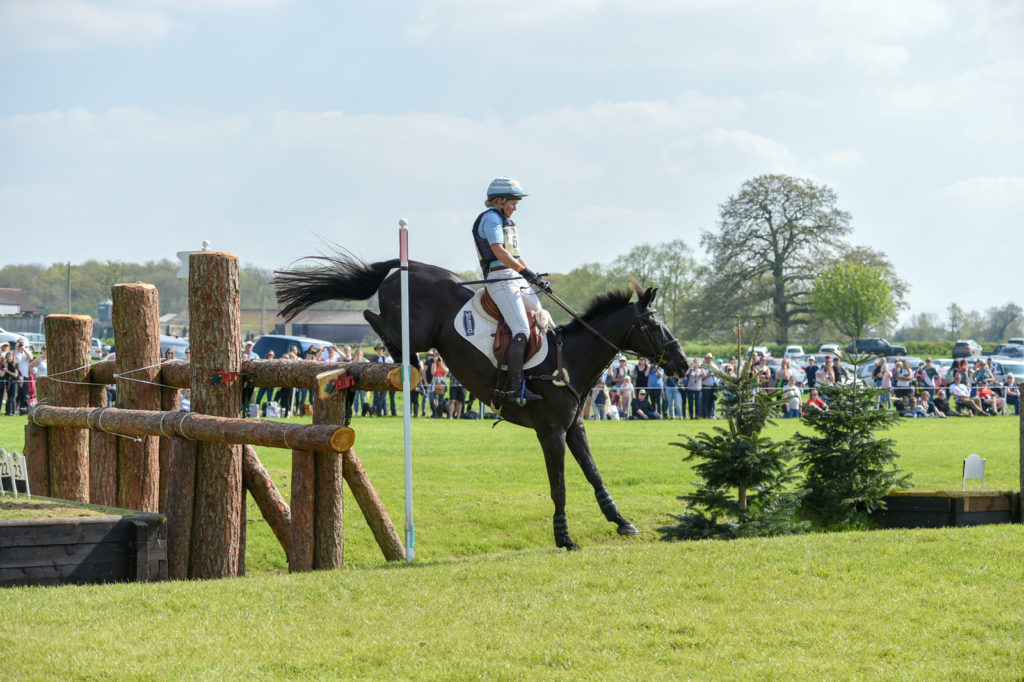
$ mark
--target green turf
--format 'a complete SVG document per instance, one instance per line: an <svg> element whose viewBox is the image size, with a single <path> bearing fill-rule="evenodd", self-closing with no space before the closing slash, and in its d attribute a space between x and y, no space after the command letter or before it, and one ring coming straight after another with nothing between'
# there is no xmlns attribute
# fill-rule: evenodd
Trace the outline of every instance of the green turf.
<svg viewBox="0 0 1024 682"><path fill-rule="evenodd" d="M1024 675L1024 526L1010 525L963 529L858 532L730 542L662 543L655 529L683 509L676 497L691 485L692 475L672 441L709 423L587 423L598 464L622 512L642 529L641 537L622 539L600 515L589 487L570 456L566 464L570 529L584 551L570 555L553 548L550 501L541 453L532 432L506 424L421 419L414 422L414 480L417 562L386 566L351 497L346 497L346 569L289 576L280 547L250 502L246 578L222 581L0 590L0 679L149 678L557 679L747 679L751 678L1002 679ZM962 457L975 451L988 459L986 488L1017 489L1019 421L1008 418L904 421L890 432L917 488L959 489ZM356 419L356 449L399 530L404 523L401 419ZM290 453L260 448L259 454L287 497ZM22 419L0 420L0 446L18 449ZM790 434L799 424L781 421L775 433Z"/></svg>

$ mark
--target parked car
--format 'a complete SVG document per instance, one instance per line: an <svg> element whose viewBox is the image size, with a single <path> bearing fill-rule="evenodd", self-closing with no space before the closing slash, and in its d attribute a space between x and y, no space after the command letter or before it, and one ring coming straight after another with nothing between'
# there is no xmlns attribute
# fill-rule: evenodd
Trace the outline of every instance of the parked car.
<svg viewBox="0 0 1024 682"><path fill-rule="evenodd" d="M821 344L817 354L830 354L834 356L840 352L841 348L840 344L831 343Z"/></svg>
<svg viewBox="0 0 1024 682"><path fill-rule="evenodd" d="M265 359L269 350L273 350L277 358L281 358L294 345L298 348L301 358L309 348L314 345L320 347L333 345L333 342L319 339L298 336L265 334L255 342L253 352Z"/></svg>
<svg viewBox="0 0 1024 682"><path fill-rule="evenodd" d="M104 358L103 345L100 339L96 338L91 338L91 358L94 360L98 360Z"/></svg>
<svg viewBox="0 0 1024 682"><path fill-rule="evenodd" d="M30 345L24 335L16 332L8 332L0 328L0 342L5 342L9 343L12 350L19 340L28 345Z"/></svg>
<svg viewBox="0 0 1024 682"><path fill-rule="evenodd" d="M862 354L889 356L900 356L908 354L905 346L891 344L883 338L878 337L856 339L856 346L853 340L846 346L846 352L853 353L856 351Z"/></svg>
<svg viewBox="0 0 1024 682"><path fill-rule="evenodd" d="M991 354L993 356L997 356L1013 358L1024 358L1024 346L1006 343L1008 344L999 344Z"/></svg>
<svg viewBox="0 0 1024 682"><path fill-rule="evenodd" d="M22 335L26 338L30 351L34 354L38 354L39 352L45 344L45 335L39 333L27 332Z"/></svg>
<svg viewBox="0 0 1024 682"><path fill-rule="evenodd" d="M798 345L790 345L786 347L784 352L783 357L788 358L792 360L800 357L805 354L802 346Z"/></svg>
<svg viewBox="0 0 1024 682"><path fill-rule="evenodd" d="M1008 344L1019 345L1024 346L1024 337L1012 337L1008 339Z"/></svg>
<svg viewBox="0 0 1024 682"><path fill-rule="evenodd" d="M982 353L981 345L972 339L963 340L962 339L955 342L952 349L952 357L955 359L965 357L980 357Z"/></svg>
<svg viewBox="0 0 1024 682"><path fill-rule="evenodd" d="M1019 384L1021 378L1024 377L1024 361L1018 360L1001 360L997 359L992 361L992 371L997 390L1001 391L1001 387L1005 382L1006 376L1012 374Z"/></svg>
<svg viewBox="0 0 1024 682"><path fill-rule="evenodd" d="M174 359L181 360L187 359L186 352L189 347L189 339L165 335L160 335L160 342L161 346L160 351L161 359L165 356L168 349L173 350L175 355Z"/></svg>

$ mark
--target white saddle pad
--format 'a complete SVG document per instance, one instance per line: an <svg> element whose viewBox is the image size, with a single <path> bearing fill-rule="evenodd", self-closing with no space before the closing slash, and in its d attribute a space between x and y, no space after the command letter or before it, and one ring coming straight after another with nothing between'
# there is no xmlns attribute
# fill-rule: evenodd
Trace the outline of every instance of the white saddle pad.
<svg viewBox="0 0 1024 682"><path fill-rule="evenodd" d="M498 364L493 352L494 337L497 329L497 321L484 311L480 302L484 289L480 288L475 294L458 312L453 322L456 332L490 360L491 364L497 368ZM549 350L547 336L545 332L542 336L542 345L540 350L531 358L524 363L524 369L529 369L538 365L547 357ZM542 329L546 329L550 324L550 315L545 310L541 309L538 314Z"/></svg>

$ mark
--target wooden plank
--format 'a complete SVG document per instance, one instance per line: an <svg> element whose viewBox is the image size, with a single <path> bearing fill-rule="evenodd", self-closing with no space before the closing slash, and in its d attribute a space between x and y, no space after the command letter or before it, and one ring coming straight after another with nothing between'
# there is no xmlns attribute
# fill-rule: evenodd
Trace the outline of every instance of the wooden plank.
<svg viewBox="0 0 1024 682"><path fill-rule="evenodd" d="M132 557L134 571L134 576L137 581L144 581L148 582L150 578L150 525L132 519L131 523L134 527L135 532L134 545L134 551L129 553L133 555Z"/></svg>
<svg viewBox="0 0 1024 682"><path fill-rule="evenodd" d="M127 565L130 561L132 552L128 542L101 542L99 543L84 543L24 546L5 549L0 560L0 567L9 568L15 566L46 566L77 565L88 562L112 563L122 561Z"/></svg>
<svg viewBox="0 0 1024 682"><path fill-rule="evenodd" d="M168 578L187 580L191 542L192 518L196 480L196 443L182 438L172 438L170 443L165 497L166 501Z"/></svg>
<svg viewBox="0 0 1024 682"><path fill-rule="evenodd" d="M290 572L310 571L313 566L314 540L314 508L315 466L313 453L304 451L293 451L292 456L291 501L291 521L288 559Z"/></svg>
<svg viewBox="0 0 1024 682"><path fill-rule="evenodd" d="M129 528L125 518L133 518L150 523L163 523L163 517L154 515L138 515L134 517L107 516L103 517L89 517L54 519L21 519L0 521L0 548L8 547L27 546L40 543L41 537L53 544L62 544L76 542L121 542L130 540Z"/></svg>
<svg viewBox="0 0 1024 682"><path fill-rule="evenodd" d="M121 582L130 579L128 562L105 563L101 562L86 562L76 565L25 567L16 569L0 568L0 586L54 585L67 584L88 584L110 582Z"/></svg>

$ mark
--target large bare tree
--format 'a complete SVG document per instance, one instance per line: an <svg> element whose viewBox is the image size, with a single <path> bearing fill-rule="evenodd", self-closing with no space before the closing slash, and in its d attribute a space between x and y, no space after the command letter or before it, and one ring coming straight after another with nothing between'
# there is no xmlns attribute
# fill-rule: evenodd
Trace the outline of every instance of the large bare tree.
<svg viewBox="0 0 1024 682"><path fill-rule="evenodd" d="M850 231L850 215L836 207L836 195L832 189L809 180L783 175L761 175L745 182L738 193L721 205L717 232L704 232L700 240L710 257L704 290L709 301L713 299L715 308L708 322L715 326L726 324L737 314L763 322L779 344L787 344L791 329L807 323L815 314L807 296L815 276L830 264L847 245L844 239Z"/></svg>

